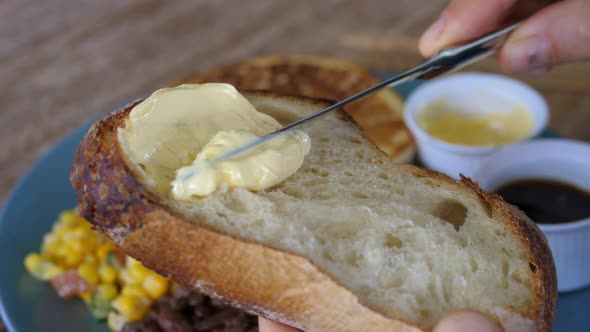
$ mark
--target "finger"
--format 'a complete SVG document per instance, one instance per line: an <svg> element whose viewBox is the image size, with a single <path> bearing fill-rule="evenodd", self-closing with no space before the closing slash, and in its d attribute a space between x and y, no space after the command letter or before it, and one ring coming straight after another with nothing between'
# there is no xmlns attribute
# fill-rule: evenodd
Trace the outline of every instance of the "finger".
<svg viewBox="0 0 590 332"><path fill-rule="evenodd" d="M523 26L514 32L504 46L500 54L500 62L503 69L509 73L528 71L546 71L553 65L563 63L590 59L590 1L584 0L569 0L556 3L542 10L524 22Z"/></svg>
<svg viewBox="0 0 590 332"><path fill-rule="evenodd" d="M445 47L455 44L473 39L491 31L501 25L507 16L517 0L504 0L500 1L478 0L453 0L446 8L438 19L422 36L419 42L419 50L425 56L430 56Z"/></svg>
<svg viewBox="0 0 590 332"><path fill-rule="evenodd" d="M439 322L434 329L433 332L470 332L474 331L483 332L501 332L502 330L496 322L487 316L479 312L466 310L467 311L459 311L452 313Z"/></svg>
<svg viewBox="0 0 590 332"><path fill-rule="evenodd" d="M299 332L299 330L270 320L268 320L260 316L258 320L259 324L259 331L262 332Z"/></svg>

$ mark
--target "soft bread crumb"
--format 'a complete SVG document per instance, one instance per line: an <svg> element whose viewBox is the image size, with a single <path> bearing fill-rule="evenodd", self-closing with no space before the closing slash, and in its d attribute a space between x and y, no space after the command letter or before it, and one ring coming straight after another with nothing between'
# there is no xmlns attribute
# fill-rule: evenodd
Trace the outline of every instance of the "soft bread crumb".
<svg viewBox="0 0 590 332"><path fill-rule="evenodd" d="M485 206L473 191L458 192L456 187L448 188L431 178L416 177L408 172L395 172L383 157L353 125L332 114L304 128L312 140L312 149L300 170L278 186L256 193L241 189L222 188L206 198L189 202L181 202L165 198L168 205L187 219L224 233L309 258L313 263L351 291L364 303L387 316L411 321L428 329L448 313L458 309L471 308L499 317L502 308L528 307L533 300L532 273L526 253L514 234L492 218L489 206ZM301 109L278 104L258 104L258 109L276 117L280 121L288 122L305 114L293 112ZM149 188L149 179L142 179Z"/></svg>

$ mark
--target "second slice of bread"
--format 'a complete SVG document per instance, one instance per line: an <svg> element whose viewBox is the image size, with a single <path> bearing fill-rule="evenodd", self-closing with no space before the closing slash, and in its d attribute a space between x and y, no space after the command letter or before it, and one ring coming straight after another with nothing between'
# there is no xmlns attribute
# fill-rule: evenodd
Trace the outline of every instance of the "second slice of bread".
<svg viewBox="0 0 590 332"><path fill-rule="evenodd" d="M331 114L304 129L312 137L312 149L300 170L278 186L259 192L224 188L205 198L189 202L176 201L165 195L155 195L144 172L126 157L126 142L119 132L124 126L130 107L105 118L94 126L84 139L77 153L71 179L78 192L82 214L130 254L154 269L192 288L249 311L311 331L428 330L441 318L453 310L471 308L494 316L507 331L550 331L554 316L556 297L555 271L546 241L536 226L519 211L496 196L485 193L469 180L455 181L445 176L411 166L393 164L364 137L352 121L342 114ZM273 116L282 123L287 123L323 108L326 104L303 98L283 97L267 93L244 93L257 109Z"/></svg>

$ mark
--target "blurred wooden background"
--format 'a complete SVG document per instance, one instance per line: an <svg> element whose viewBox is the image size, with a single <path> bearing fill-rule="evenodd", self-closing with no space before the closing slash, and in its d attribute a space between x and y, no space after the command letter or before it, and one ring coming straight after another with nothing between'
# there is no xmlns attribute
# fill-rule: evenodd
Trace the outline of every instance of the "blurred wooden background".
<svg viewBox="0 0 590 332"><path fill-rule="evenodd" d="M43 152L65 134L100 114L160 87L187 73L252 55L297 53L335 55L355 60L374 69L400 71L417 64L422 60L416 49L417 39L443 8L447 1L383 0L265 1L261 0L173 1L16 0L0 2L0 98L2 105L0 112L0 202L4 201L11 188ZM551 127L564 136L590 140L590 64L579 64L560 68L545 76L520 77L541 90L550 103L552 111ZM470 70L497 71L496 62L489 60L475 66Z"/></svg>
<svg viewBox="0 0 590 332"><path fill-rule="evenodd" d="M400 71L417 64L422 60L416 49L417 39L443 8L447 1L383 0L266 1L262 0L241 1L221 0L212 1L62 0L45 1L29 0L5 0L0 3L0 93L2 104L0 112L0 202L4 201L11 188L43 152L65 134L100 114L191 72L251 55L300 53L333 55L353 59L374 69ZM524 76L520 77L540 90L548 98L552 111L551 127L564 136L590 141L590 64L579 64L560 68L545 76ZM489 60L474 66L471 70L497 71L496 62Z"/></svg>
<svg viewBox="0 0 590 332"><path fill-rule="evenodd" d="M244 1L230 0L203 1L71 0L5 0L0 3L0 99L2 103L0 110L0 204L4 201L11 188L43 152L68 132L110 109L162 86L188 73L251 55L299 53L333 55L353 59L375 69L400 72L422 61L416 49L417 39L445 5L445 0L418 1L414 0L325 0L321 1L259 0ZM562 67L545 76L525 76L519 77L540 90L548 100L552 109L551 127L561 135L590 141L590 63ZM489 60L475 66L470 70L497 71L496 62Z"/></svg>

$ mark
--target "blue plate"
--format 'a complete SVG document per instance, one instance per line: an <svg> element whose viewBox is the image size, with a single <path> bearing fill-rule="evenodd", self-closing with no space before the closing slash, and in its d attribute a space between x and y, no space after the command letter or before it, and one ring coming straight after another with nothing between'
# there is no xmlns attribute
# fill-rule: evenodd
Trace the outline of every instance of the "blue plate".
<svg viewBox="0 0 590 332"><path fill-rule="evenodd" d="M26 273L23 266L23 259L27 253L39 250L42 237L51 227L61 210L72 208L76 205L75 194L68 179L72 158L77 146L89 126L85 126L65 137L42 157L19 183L10 196L0 216L0 313L10 331L26 332L33 331L77 331L104 332L108 331L105 324L96 322L80 300L63 300L58 297L49 284L35 280ZM555 331L590 331L590 317L587 310L590 306L590 288L581 291L560 295ZM420 82L412 82L397 89L406 97Z"/></svg>

